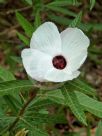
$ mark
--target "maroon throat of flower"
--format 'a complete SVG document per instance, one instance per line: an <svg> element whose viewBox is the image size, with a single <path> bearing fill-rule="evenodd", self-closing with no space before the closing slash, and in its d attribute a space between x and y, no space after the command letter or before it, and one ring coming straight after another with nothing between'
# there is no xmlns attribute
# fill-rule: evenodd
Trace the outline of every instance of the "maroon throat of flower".
<svg viewBox="0 0 102 136"><path fill-rule="evenodd" d="M65 68L67 64L66 59L61 55L57 55L59 56L55 56L52 60L53 66L57 69L61 70Z"/></svg>

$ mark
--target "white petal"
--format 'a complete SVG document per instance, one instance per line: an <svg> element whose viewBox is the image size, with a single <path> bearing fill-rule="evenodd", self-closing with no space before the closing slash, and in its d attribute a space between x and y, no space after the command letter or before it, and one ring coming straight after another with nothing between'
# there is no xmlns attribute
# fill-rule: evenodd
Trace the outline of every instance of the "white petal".
<svg viewBox="0 0 102 136"><path fill-rule="evenodd" d="M80 53L76 55L78 56L74 55L73 56L72 58L69 57L68 65L65 70L66 70L67 74L69 70L73 72L74 71L78 70L84 62L86 60L87 56L87 50L84 50Z"/></svg>
<svg viewBox="0 0 102 136"><path fill-rule="evenodd" d="M80 75L80 71L76 71L72 73L72 79L76 78Z"/></svg>
<svg viewBox="0 0 102 136"><path fill-rule="evenodd" d="M61 40L59 32L55 24L51 22L47 22L43 24L33 33L31 40L30 47L34 49L37 49L41 51L45 52L54 56L55 54L56 56L56 53L60 54L61 50Z"/></svg>
<svg viewBox="0 0 102 136"><path fill-rule="evenodd" d="M74 72L71 74L66 73L62 70L58 70L54 68L52 69L46 73L45 79L52 82L63 82L69 80L71 80L79 76L80 72L78 71Z"/></svg>
<svg viewBox="0 0 102 136"><path fill-rule="evenodd" d="M52 63L52 58L51 56L39 51L35 49L24 49L22 52L21 57L22 55L23 64L27 73L31 78L36 80L39 81L45 81L44 77L46 73L49 69L53 68Z"/></svg>
<svg viewBox="0 0 102 136"><path fill-rule="evenodd" d="M67 55L66 56L71 58L77 56L80 52L80 54L84 51L82 50L87 50L88 47L90 42L88 38L80 29L76 28L67 28L67 29L62 32L61 31L62 46L62 50L63 54Z"/></svg>

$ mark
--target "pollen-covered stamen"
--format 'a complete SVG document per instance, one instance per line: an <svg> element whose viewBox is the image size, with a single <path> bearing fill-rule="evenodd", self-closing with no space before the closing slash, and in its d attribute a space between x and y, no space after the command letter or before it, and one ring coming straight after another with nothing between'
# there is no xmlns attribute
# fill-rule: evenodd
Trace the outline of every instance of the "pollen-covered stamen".
<svg viewBox="0 0 102 136"><path fill-rule="evenodd" d="M65 68L67 64L66 59L61 55L57 55L59 56L55 56L52 61L53 65L56 69L60 69L61 70Z"/></svg>

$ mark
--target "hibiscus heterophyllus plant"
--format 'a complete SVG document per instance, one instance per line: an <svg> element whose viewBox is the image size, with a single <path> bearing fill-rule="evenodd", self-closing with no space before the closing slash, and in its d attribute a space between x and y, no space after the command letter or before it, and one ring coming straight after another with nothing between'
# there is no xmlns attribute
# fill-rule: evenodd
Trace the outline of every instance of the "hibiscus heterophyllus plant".
<svg viewBox="0 0 102 136"><path fill-rule="evenodd" d="M66 0L40 1L35 1L31 0L30 3L26 0L25 1L26 3L21 3L21 6L15 2L15 4L21 7L20 9L15 7L12 13L10 12L8 13L12 16L16 10L16 17L19 23L13 20L13 24L18 26L13 28L22 42L13 42L9 42L9 44L17 46L8 46L8 42L9 38L13 40L11 36L6 39L6 41L2 41L5 45L5 47L0 47L3 58L3 64L1 61L0 72L0 99L1 97L0 106L0 136L16 136L20 135L35 136L48 136L52 135L56 136L67 135L91 135L91 131L94 127L96 131L95 136L102 136L101 127L102 129L102 121L99 122L98 129L96 130L97 124L100 118L102 118L102 104L100 94L99 92L100 86L93 81L94 84L97 89L93 89L85 80L92 81L88 76L91 75L90 70L86 70L87 66L85 66L84 72L84 76L79 76L81 72L80 68L85 61L87 57L88 49L90 42L88 38L82 31L86 31L92 39L92 42L89 51L88 67L97 72L96 70L100 70L101 58L101 52L100 47L98 50L94 37L90 31L91 30L97 35L93 30L102 31L101 25L91 21L91 25L89 19L93 19L93 16L88 19L85 15L89 15L88 10L89 5L84 6L84 2L79 2L71 0L67 1ZM51 22L45 22L43 25L42 22L49 19L59 24L60 29L66 26L70 26L60 34L55 24ZM90 0L90 10L92 9L95 3L95 0ZM29 79L31 80L23 78L25 74L32 78ZM80 5L85 8L83 13L82 9L80 12ZM17 30L20 24L24 31L21 29ZM91 74L93 78L97 79L96 75ZM93 11L97 12L97 5ZM20 56L18 56L19 51L22 52ZM21 65L21 60L21 56L22 58L23 65ZM27 49L22 49L25 45ZM26 74L23 73L25 67ZM100 72L98 72L98 77L100 76ZM29 15L29 17L25 18L25 16ZM78 9L73 11L73 8ZM23 12L24 16L19 11ZM85 74L85 78L84 82L83 79ZM31 4L27 6L27 3ZM12 54L12 50L15 51ZM3 3L3 4L5 8L5 4ZM82 18L84 20L81 22ZM32 24L28 21L30 20ZM98 93L96 91L98 88ZM16 37L13 38L16 40ZM100 45L100 42L97 43ZM97 0L97 4L99 3ZM26 15L26 11L28 12ZM7 20L8 23L8 17Z"/></svg>
<svg viewBox="0 0 102 136"><path fill-rule="evenodd" d="M69 80L71 80L78 77L80 73L79 69L80 67L84 62L87 57L87 50L90 42L88 38L80 29L76 28L68 28L63 31L60 34L55 24L51 22L47 22L43 24L33 33L30 43L30 48L24 49L21 54L22 58L23 64L27 73L32 79L42 82L50 81L53 82L61 82Z"/></svg>

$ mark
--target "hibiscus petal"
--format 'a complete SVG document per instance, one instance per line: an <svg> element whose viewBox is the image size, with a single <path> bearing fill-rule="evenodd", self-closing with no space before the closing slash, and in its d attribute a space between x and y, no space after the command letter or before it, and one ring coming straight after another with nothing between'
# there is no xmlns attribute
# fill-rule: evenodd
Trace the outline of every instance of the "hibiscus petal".
<svg viewBox="0 0 102 136"><path fill-rule="evenodd" d="M23 65L24 65L26 71L31 78L36 80L39 81L45 81L44 77L46 73L49 69L53 68L52 63L52 57L49 55L39 51L35 49L24 49L22 52L21 56L22 56Z"/></svg>
<svg viewBox="0 0 102 136"><path fill-rule="evenodd" d="M67 74L69 73L64 72L64 70L59 70L54 68L50 70L46 73L45 78L47 80L53 82L63 82L69 80L71 80L79 76L80 72L78 71L73 72L72 74Z"/></svg>
<svg viewBox="0 0 102 136"><path fill-rule="evenodd" d="M87 49L89 45L90 42L88 38L80 29L76 28L68 28L61 33L62 45L62 52L65 56L68 62L68 66L69 65L67 69L68 69L68 68L72 70L70 71L75 71L80 68L80 67L84 62L87 56Z"/></svg>
<svg viewBox="0 0 102 136"><path fill-rule="evenodd" d="M83 49L84 50L88 48L90 42L88 38L80 29L76 28L67 28L67 29L61 32L62 46L62 52L70 57L75 57L75 54L77 57L77 54L81 53Z"/></svg>
<svg viewBox="0 0 102 136"><path fill-rule="evenodd" d="M84 62L86 60L87 56L87 50L83 50L81 54L80 53L76 55L78 56L75 55L74 57L70 58L68 62L68 66L66 68L66 72L71 71L73 72L74 71L78 70Z"/></svg>
<svg viewBox="0 0 102 136"><path fill-rule="evenodd" d="M37 49L44 52L54 56L55 54L56 56L56 53L60 54L61 50L61 40L59 32L55 24L51 22L47 22L43 24L33 33L30 44L30 47L34 49Z"/></svg>

